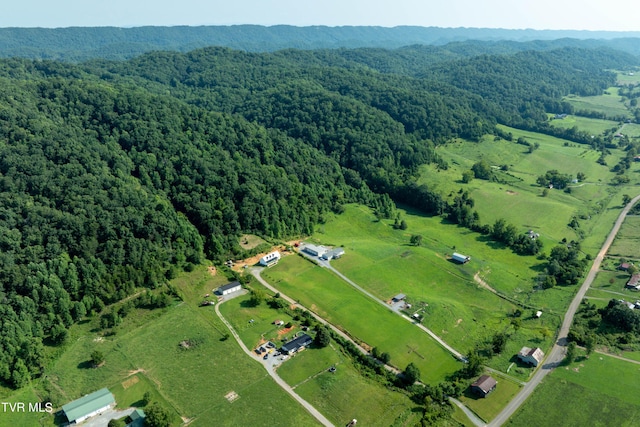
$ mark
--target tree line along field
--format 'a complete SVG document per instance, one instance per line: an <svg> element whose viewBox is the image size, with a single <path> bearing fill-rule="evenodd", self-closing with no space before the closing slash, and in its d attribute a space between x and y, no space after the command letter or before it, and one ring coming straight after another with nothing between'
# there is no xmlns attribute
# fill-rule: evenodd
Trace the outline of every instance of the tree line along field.
<svg viewBox="0 0 640 427"><path fill-rule="evenodd" d="M581 97L573 95L567 96L563 100L571 104L576 111L583 110L593 111L605 114L608 117L623 117L632 118L633 116L624 105L616 87L610 87L604 94L595 96L585 96Z"/></svg>
<svg viewBox="0 0 640 427"><path fill-rule="evenodd" d="M224 277L212 277L202 265L192 273L182 275L173 282L183 291L185 301L160 310L154 310L152 318L145 310L129 314L117 328L115 335L103 337L95 332L96 318L72 328L72 337L57 360L48 367L42 380L32 383L33 391L38 397L35 402L47 396L58 407L88 393L107 386L114 394L120 407L140 401L146 391L150 391L153 399L171 411L172 425L177 426L188 420L195 426L209 426L212 418L216 420L216 425L248 425L257 418L281 419L279 424L298 425L316 425L316 421L272 380L260 365L245 355L233 339L222 339L228 331L215 315L213 307L198 307L203 295L227 281ZM16 425L37 425L39 418L44 418L45 425L53 425L53 417L34 414L21 414L23 421L16 420ZM101 368L92 368L88 362L90 353L96 349L104 353L106 362ZM234 390L240 397L231 404L224 396ZM196 344L191 348L185 349L179 345L185 339ZM23 393L12 399L27 399Z"/></svg>

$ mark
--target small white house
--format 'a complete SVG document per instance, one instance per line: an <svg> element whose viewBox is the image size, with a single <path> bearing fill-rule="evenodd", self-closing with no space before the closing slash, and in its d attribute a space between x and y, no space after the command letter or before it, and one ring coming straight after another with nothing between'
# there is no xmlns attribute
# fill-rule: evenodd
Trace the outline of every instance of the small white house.
<svg viewBox="0 0 640 427"><path fill-rule="evenodd" d="M280 260L281 256L279 252L278 251L274 251L264 256L259 260L259 264L262 266L269 267L275 265Z"/></svg>
<svg viewBox="0 0 640 427"><path fill-rule="evenodd" d="M240 283L236 281L219 287L216 292L218 294L223 296L237 291L241 290L241 285Z"/></svg>
<svg viewBox="0 0 640 427"><path fill-rule="evenodd" d="M523 347L516 357L523 362L527 363L535 367L537 367L539 363L541 363L544 358L544 352L539 348L533 348Z"/></svg>

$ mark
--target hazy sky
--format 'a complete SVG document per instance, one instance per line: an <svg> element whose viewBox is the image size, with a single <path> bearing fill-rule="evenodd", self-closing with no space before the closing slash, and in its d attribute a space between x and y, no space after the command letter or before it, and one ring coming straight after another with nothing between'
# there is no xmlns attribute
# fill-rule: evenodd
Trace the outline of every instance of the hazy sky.
<svg viewBox="0 0 640 427"><path fill-rule="evenodd" d="M268 25L287 24L300 26L317 25L339 26L344 25L376 25L389 27L403 25L450 27L471 27L640 31L640 3L635 0L223 0L100 0L6 0L0 11L0 27L138 26L211 25L252 24Z"/></svg>

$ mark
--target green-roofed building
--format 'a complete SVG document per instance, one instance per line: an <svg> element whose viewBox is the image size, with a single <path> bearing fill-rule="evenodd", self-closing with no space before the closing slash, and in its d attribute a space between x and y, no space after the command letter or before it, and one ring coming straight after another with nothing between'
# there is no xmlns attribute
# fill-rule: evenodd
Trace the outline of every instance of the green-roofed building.
<svg viewBox="0 0 640 427"><path fill-rule="evenodd" d="M115 406L115 399L111 392L106 388L102 389L82 397L63 406L62 409L70 424L79 423L91 417L99 414Z"/></svg>
<svg viewBox="0 0 640 427"><path fill-rule="evenodd" d="M129 415L128 419L131 421L125 426L128 427L143 427L144 425L144 420L146 416L143 410L141 409L136 409Z"/></svg>

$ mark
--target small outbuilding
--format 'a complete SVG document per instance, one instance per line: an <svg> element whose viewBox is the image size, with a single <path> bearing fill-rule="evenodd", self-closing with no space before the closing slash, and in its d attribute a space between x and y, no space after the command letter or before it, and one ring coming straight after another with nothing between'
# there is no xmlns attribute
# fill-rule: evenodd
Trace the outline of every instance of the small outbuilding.
<svg viewBox="0 0 640 427"><path fill-rule="evenodd" d="M216 290L216 294L224 296L225 295L241 290L241 284L237 281L221 286Z"/></svg>
<svg viewBox="0 0 640 427"><path fill-rule="evenodd" d="M328 251L324 253L321 257L324 260L328 261L334 259L339 259L345 252L343 248L339 247Z"/></svg>
<svg viewBox="0 0 640 427"><path fill-rule="evenodd" d="M457 253L454 252L451 257L451 259L455 262L460 264L464 264L470 261L471 258L468 256Z"/></svg>
<svg viewBox="0 0 640 427"><path fill-rule="evenodd" d="M523 347L517 355L518 359L525 363L529 364L536 367L541 363L544 358L544 352L539 348L535 348Z"/></svg>
<svg viewBox="0 0 640 427"><path fill-rule="evenodd" d="M399 294L398 294L392 298L392 302L396 303L406 299L406 295L401 293Z"/></svg>
<svg viewBox="0 0 640 427"><path fill-rule="evenodd" d="M635 290L637 291L640 290L640 274L634 274L629 280L625 286L625 288Z"/></svg>
<svg viewBox="0 0 640 427"><path fill-rule="evenodd" d="M628 271L628 270L631 266L631 264L626 262L623 263L622 263L618 266L618 270L624 271Z"/></svg>
<svg viewBox="0 0 640 427"><path fill-rule="evenodd" d="M323 246L318 246L311 244L305 244L302 250L306 253L313 256L322 256L327 252L327 248Z"/></svg>
<svg viewBox="0 0 640 427"><path fill-rule="evenodd" d="M145 423L145 420L146 416L143 410L138 408L133 411L128 417L128 424L126 424L126 427L144 427Z"/></svg>
<svg viewBox="0 0 640 427"><path fill-rule="evenodd" d="M477 379L471 386L471 391L477 395L484 398L497 387L497 381L490 376L486 375L483 375Z"/></svg>
<svg viewBox="0 0 640 427"><path fill-rule="evenodd" d="M281 351L286 354L293 354L310 345L314 340L308 335L303 333L297 337L281 346Z"/></svg>
<svg viewBox="0 0 640 427"><path fill-rule="evenodd" d="M115 399L112 393L106 388L104 388L84 396L67 404L62 406L62 410L71 425L83 422L87 419L100 414L115 406Z"/></svg>
<svg viewBox="0 0 640 427"><path fill-rule="evenodd" d="M261 266L270 267L277 264L281 257L280 253L278 251L274 251L260 258L259 263Z"/></svg>

